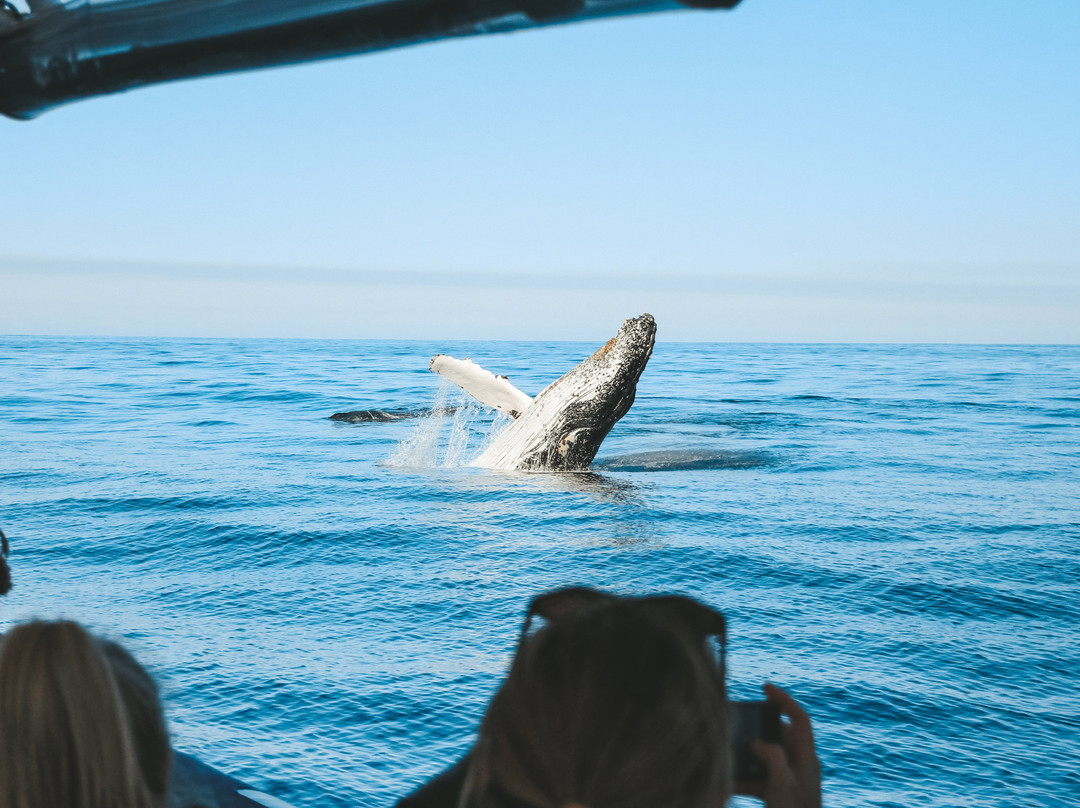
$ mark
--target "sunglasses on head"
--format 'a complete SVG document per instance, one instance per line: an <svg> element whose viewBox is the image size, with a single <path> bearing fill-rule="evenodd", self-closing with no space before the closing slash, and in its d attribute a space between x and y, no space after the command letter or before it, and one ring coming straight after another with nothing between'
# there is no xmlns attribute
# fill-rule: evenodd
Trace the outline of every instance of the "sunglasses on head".
<svg viewBox="0 0 1080 808"><path fill-rule="evenodd" d="M723 671L726 640L726 622L722 613L696 600L679 595L619 596L586 587L568 587L537 595L530 603L521 632L521 642L525 641L530 634L534 619L538 617L550 624L583 614L596 608L616 603L624 603L651 615L662 617L670 624L711 643L716 650L719 666Z"/></svg>

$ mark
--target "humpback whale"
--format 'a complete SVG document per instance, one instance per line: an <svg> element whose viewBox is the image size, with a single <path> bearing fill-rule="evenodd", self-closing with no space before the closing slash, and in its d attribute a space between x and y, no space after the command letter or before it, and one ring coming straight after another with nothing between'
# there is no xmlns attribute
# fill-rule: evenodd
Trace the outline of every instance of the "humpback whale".
<svg viewBox="0 0 1080 808"><path fill-rule="evenodd" d="M571 370L549 385L534 398L514 387L505 376L497 376L469 360L459 360L441 353L432 358L428 369L457 384L484 404L509 415L514 419L471 465L487 468L509 470L580 471L588 468L603 440L614 425L630 408L635 398L637 382L651 355L655 340L656 324L650 313L627 319L613 338Z"/></svg>

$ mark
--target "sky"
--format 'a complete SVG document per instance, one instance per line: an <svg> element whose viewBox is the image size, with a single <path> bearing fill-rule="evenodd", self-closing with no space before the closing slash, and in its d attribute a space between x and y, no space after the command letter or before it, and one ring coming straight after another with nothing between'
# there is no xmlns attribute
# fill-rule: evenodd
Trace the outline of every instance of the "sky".
<svg viewBox="0 0 1080 808"><path fill-rule="evenodd" d="M734 11L662 13L445 41L345 59L166 84L64 105L29 121L0 120L0 334L437 339L607 339L626 317L653 312L663 341L1080 343L1080 3L979 0L744 0Z"/></svg>

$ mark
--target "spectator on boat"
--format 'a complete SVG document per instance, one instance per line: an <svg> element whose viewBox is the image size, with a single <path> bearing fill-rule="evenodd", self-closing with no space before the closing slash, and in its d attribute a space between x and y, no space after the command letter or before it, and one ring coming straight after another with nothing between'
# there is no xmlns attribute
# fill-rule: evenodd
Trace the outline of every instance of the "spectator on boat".
<svg viewBox="0 0 1080 808"><path fill-rule="evenodd" d="M139 767L148 788L158 804L164 804L169 787L170 772L173 756L164 713L157 685L145 668L122 646L111 640L98 638L99 646L114 675L128 717Z"/></svg>
<svg viewBox="0 0 1080 808"><path fill-rule="evenodd" d="M5 534L0 529L0 596L7 594L10 590L12 586L10 571L6 558L9 553L9 543Z"/></svg>
<svg viewBox="0 0 1080 808"><path fill-rule="evenodd" d="M723 656L725 626L722 614L698 602L681 596L619 597L581 587L544 593L531 602L509 675L490 703L469 758L400 802L399 808L684 808L720 808L734 792L762 798L768 808L821 808L820 773L809 717L785 691L766 685L765 693L788 719L781 745L754 741L753 751L768 769L764 781L733 783Z"/></svg>
<svg viewBox="0 0 1080 808"><path fill-rule="evenodd" d="M124 650L104 644L76 623L68 621L32 621L12 628L0 643L0 808L161 808L168 775L167 736L148 740L155 731L135 727L126 702L146 701L139 708L163 734L164 725L152 680ZM143 677L142 694L125 698L124 687ZM146 761L147 777L140 757Z"/></svg>

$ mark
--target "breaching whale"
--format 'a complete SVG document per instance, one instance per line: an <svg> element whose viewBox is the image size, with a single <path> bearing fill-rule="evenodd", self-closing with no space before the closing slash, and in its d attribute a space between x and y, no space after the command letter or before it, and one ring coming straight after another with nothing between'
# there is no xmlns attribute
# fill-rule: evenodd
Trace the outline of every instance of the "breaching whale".
<svg viewBox="0 0 1080 808"><path fill-rule="evenodd" d="M512 385L505 376L497 376L469 360L459 360L439 353L429 363L430 370L456 383L479 401L515 418L471 465L488 468L511 470L579 471L587 469L608 432L630 408L635 398L637 382L651 355L655 340L656 323L649 313L625 321L615 336L590 356L546 388L534 399Z"/></svg>

